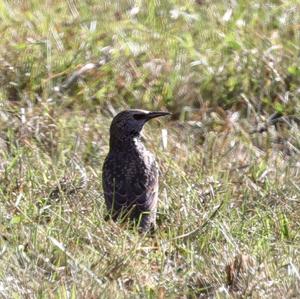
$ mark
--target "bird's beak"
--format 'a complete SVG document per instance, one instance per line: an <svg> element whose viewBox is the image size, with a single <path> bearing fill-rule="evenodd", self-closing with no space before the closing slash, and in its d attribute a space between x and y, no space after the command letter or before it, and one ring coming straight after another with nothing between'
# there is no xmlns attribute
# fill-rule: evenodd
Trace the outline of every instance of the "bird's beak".
<svg viewBox="0 0 300 299"><path fill-rule="evenodd" d="M146 117L148 120L154 118L162 116L171 115L171 113L167 112L159 111L155 111L153 112L149 112Z"/></svg>

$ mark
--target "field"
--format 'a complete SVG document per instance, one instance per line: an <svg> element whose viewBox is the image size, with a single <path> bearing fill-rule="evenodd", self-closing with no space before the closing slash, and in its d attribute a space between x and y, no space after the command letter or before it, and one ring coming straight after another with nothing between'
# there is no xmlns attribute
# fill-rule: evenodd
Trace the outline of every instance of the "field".
<svg viewBox="0 0 300 299"><path fill-rule="evenodd" d="M150 0L146 1L45 1L30 0L26 1L0 1L0 298L300 298L300 14L299 1L219 1ZM157 232L153 235L142 235L127 225L103 220L106 213L102 191L102 163L108 151L110 122L117 112L127 108L171 111L172 117L149 122L144 129L145 145L156 155L160 168L160 197Z"/></svg>

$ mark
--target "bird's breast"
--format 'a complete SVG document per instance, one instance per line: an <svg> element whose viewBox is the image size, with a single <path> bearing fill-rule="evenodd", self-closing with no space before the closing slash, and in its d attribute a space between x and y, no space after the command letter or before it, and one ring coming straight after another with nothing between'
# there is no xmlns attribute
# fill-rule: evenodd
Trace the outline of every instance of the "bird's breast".
<svg viewBox="0 0 300 299"><path fill-rule="evenodd" d="M135 148L134 150L126 152L117 152L111 151L107 157L104 166L103 172L105 172L106 178L112 181L118 182L118 186L122 187L121 189L127 188L131 185L147 186L149 182L156 178L158 174L157 166L153 154L144 148ZM119 190L122 192L123 190Z"/></svg>
<svg viewBox="0 0 300 299"><path fill-rule="evenodd" d="M103 186L106 203L110 210L114 204L114 209L118 210L125 207L129 207L133 204L137 204L140 209L147 211L154 209L156 207L158 187L158 168L154 156L144 148L140 149L136 149L130 152L126 152L110 151L105 161L103 168Z"/></svg>

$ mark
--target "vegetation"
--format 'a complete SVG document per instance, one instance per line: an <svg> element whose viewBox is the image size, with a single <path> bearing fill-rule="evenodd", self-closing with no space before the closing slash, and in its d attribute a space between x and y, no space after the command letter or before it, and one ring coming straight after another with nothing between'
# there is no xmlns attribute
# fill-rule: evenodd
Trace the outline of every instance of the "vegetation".
<svg viewBox="0 0 300 299"><path fill-rule="evenodd" d="M6 298L167 298L226 298L295 298L300 296L300 170L299 96L300 92L300 6L298 1L180 1L95 1L43 1L0 1L0 295ZM111 119L116 112L127 107L153 110L166 109L174 113L171 121L152 121L145 129L147 147L157 155L161 171L160 187L159 228L154 236L142 236L125 225L104 221L105 211L101 184L102 162L108 150L108 132Z"/></svg>

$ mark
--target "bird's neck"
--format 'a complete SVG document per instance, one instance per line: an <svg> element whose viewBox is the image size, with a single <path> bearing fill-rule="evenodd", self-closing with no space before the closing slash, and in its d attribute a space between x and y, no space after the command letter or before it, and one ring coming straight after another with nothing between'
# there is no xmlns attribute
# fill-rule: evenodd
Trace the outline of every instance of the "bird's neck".
<svg viewBox="0 0 300 299"><path fill-rule="evenodd" d="M145 147L141 139L141 136L134 136L136 137L132 137L124 139L115 139L111 138L110 141L110 151L119 152L125 152L129 151L133 153L137 153L145 150Z"/></svg>

